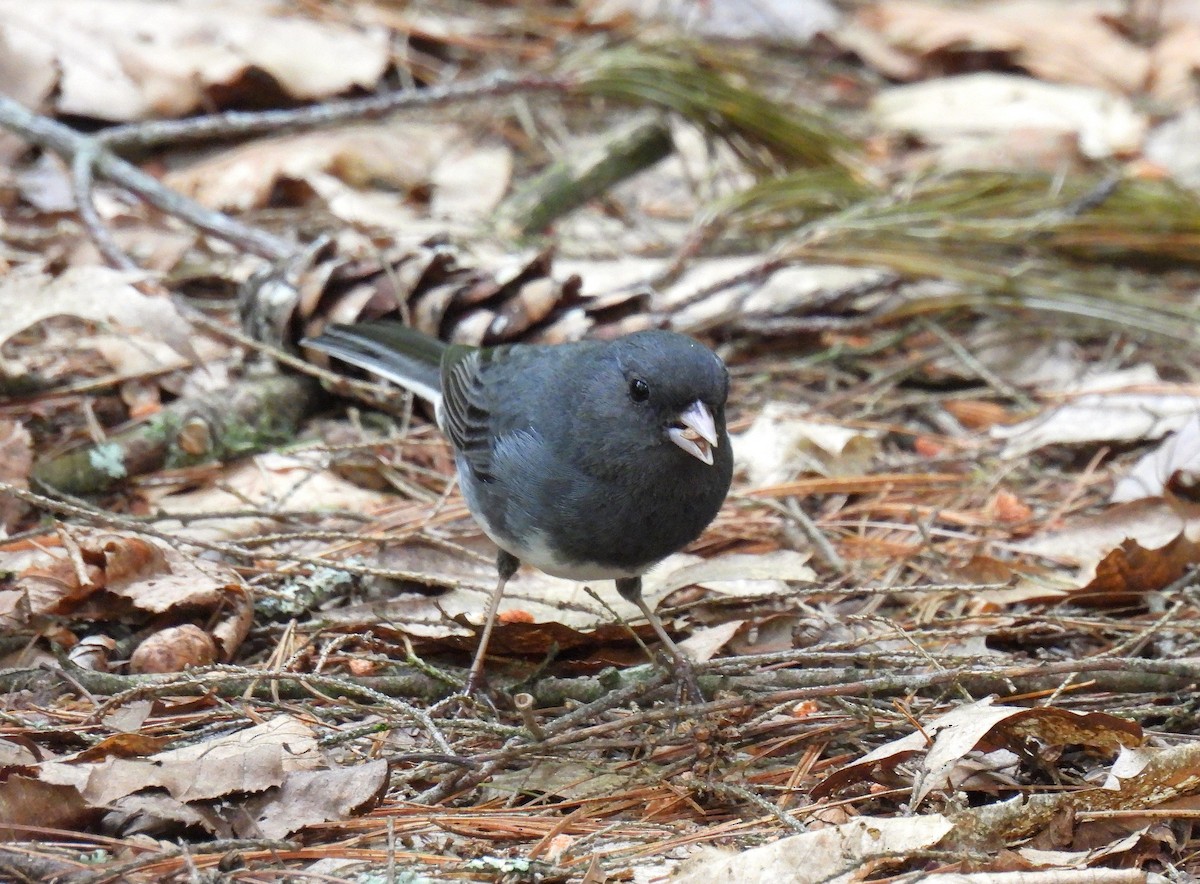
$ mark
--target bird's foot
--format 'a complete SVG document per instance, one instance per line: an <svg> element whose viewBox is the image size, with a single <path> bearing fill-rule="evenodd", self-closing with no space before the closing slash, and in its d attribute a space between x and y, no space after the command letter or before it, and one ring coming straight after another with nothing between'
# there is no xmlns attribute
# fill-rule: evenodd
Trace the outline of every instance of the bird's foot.
<svg viewBox="0 0 1200 884"><path fill-rule="evenodd" d="M702 693L693 663L681 653L673 658L675 678L688 702L695 704L705 703L706 699Z"/></svg>
<svg viewBox="0 0 1200 884"><path fill-rule="evenodd" d="M429 710L431 717L460 717L482 715L497 715L498 711L485 685L476 685L464 684L461 689L434 703Z"/></svg>

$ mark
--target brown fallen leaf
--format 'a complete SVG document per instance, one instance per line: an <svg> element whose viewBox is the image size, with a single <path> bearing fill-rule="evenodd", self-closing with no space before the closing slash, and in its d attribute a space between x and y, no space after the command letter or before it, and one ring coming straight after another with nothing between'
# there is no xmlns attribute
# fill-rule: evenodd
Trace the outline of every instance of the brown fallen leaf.
<svg viewBox="0 0 1200 884"><path fill-rule="evenodd" d="M450 147L467 136L457 126L405 121L391 121L384 123L349 126L330 131L319 131L262 139L200 161L167 176L165 184L216 210L240 212L277 204L284 193L301 203L320 194L334 203L339 191L333 188L334 180L349 188L382 187L394 195L397 213L411 198L410 191L427 188L436 165ZM408 221L415 217L414 207L407 207Z"/></svg>
<svg viewBox="0 0 1200 884"><path fill-rule="evenodd" d="M134 758L152 755L162 750L172 739L171 737L159 737L138 733L119 733L108 737L73 758L78 762L97 762L109 757L122 758Z"/></svg>
<svg viewBox="0 0 1200 884"><path fill-rule="evenodd" d="M243 837L281 839L312 825L349 818L368 811L378 802L388 783L388 762L382 758L371 761L328 770L294 771L288 773L282 784L250 799L228 816L233 831Z"/></svg>
<svg viewBox="0 0 1200 884"><path fill-rule="evenodd" d="M1067 598L1074 603L1105 607L1126 605L1140 599L1148 593L1165 588L1188 572L1192 566L1200 562L1200 545L1181 534L1164 546L1148 549L1133 540L1126 540L1101 560L1091 581L1076 591L1069 593Z"/></svg>
<svg viewBox="0 0 1200 884"><path fill-rule="evenodd" d="M100 814L100 810L84 801L77 790L69 786L46 783L22 774L14 774L0 780L0 840L23 840L29 837L29 827L59 829L79 831L87 828Z"/></svg>
<svg viewBox="0 0 1200 884"><path fill-rule="evenodd" d="M281 785L289 771L314 770L322 764L312 730L295 718L283 715L260 725L186 746L136 758L105 757L97 761L81 761L77 758L43 762L37 769L38 779L45 783L73 788L93 807L103 807L124 796L151 789L165 789L175 800L193 802L239 793L251 793Z"/></svg>

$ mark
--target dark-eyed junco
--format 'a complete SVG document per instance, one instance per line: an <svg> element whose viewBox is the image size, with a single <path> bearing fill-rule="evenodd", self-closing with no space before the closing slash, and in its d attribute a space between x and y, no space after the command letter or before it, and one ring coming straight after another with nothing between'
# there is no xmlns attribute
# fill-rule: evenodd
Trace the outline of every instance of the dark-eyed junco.
<svg viewBox="0 0 1200 884"><path fill-rule="evenodd" d="M477 683L504 585L523 561L555 576L576 580L615 579L620 595L637 605L692 684L690 666L641 595L643 573L699 536L721 508L731 482L732 456L724 419L729 377L723 362L709 349L684 335L658 330L643 331L610 341L585 341L556 345L515 344L487 348L447 345L395 321L381 320L331 328L301 343L388 379L435 404L437 422L453 446L460 485L472 515L498 547L498 581L468 681L468 691Z"/></svg>

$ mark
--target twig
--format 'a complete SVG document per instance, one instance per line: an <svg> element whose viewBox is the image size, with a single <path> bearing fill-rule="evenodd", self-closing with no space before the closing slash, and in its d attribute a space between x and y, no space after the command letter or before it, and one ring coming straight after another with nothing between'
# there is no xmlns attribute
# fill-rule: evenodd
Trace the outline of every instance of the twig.
<svg viewBox="0 0 1200 884"><path fill-rule="evenodd" d="M119 185L158 210L176 217L214 236L267 259L278 261L295 254L298 249L293 242L241 223L221 213L213 211L165 187L161 182L105 149L95 147L96 140L44 116L34 113L10 98L0 95L0 126L41 147L50 149L71 161L82 151L96 151L92 167L102 177Z"/></svg>
<svg viewBox="0 0 1200 884"><path fill-rule="evenodd" d="M92 195L94 166L103 149L99 141L95 139L88 139L81 142L71 162L72 184L76 206L81 221L104 258L113 267L123 270L138 270L138 265L119 246L96 209Z"/></svg>
<svg viewBox="0 0 1200 884"><path fill-rule="evenodd" d="M513 696L514 705L527 729L534 739L539 741L545 738L546 734L534 715L534 698L531 694L522 692Z"/></svg>
<svg viewBox="0 0 1200 884"><path fill-rule="evenodd" d="M917 320L921 326L933 334L945 345L964 367L973 373L1000 394L1010 399L1023 410L1032 411L1036 409L1036 405L1030 397L994 373L936 322L926 317L921 317Z"/></svg>
<svg viewBox="0 0 1200 884"><path fill-rule="evenodd" d="M181 120L163 120L112 127L98 137L109 148L147 148L169 143L247 137L313 129L352 121L377 119L404 110L428 109L444 105L482 99L495 99L518 93L546 91L565 92L576 87L576 78L569 76L548 77L520 76L504 71L498 71L477 79L382 94L364 98L336 101L301 108L255 112L228 112Z"/></svg>
<svg viewBox="0 0 1200 884"><path fill-rule="evenodd" d="M832 544L799 504L795 497L788 497L781 503L774 501L766 501L771 508L781 512L789 518L788 524L797 527L812 546L814 552L825 564L828 568L838 574L845 574L847 570L846 562L835 549Z"/></svg>

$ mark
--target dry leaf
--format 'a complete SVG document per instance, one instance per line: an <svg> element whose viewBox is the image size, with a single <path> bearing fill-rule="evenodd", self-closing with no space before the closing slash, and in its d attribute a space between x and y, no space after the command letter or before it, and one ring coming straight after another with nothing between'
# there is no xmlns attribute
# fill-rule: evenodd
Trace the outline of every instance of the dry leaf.
<svg viewBox="0 0 1200 884"><path fill-rule="evenodd" d="M717 881L736 881L742 884L819 884L843 884L862 879L865 869L877 870L891 858L899 864L906 855L932 848L955 827L950 820L940 815L858 819L839 825L789 837L738 853L707 848L682 864L670 879L673 884L712 884Z"/></svg>
<svg viewBox="0 0 1200 884"><path fill-rule="evenodd" d="M1079 566L1085 580L1090 579L1092 571L1099 560L1130 538L1146 549L1161 548L1183 533L1190 538L1200 538L1200 509L1170 503L1160 498L1147 498L1109 507L1102 513L1077 517L1059 530L1044 532L1014 544L1010 547L1025 556L1036 555Z"/></svg>
<svg viewBox="0 0 1200 884"><path fill-rule="evenodd" d="M1137 94L1145 87L1151 64L1146 50L1127 39L1112 23L1111 4L1090 2L1064 3L1060 0L994 0L965 7L907 0L887 0L867 6L859 17L859 24L880 33L892 47L924 57L938 56L944 68L946 57L958 54L1001 53L1010 56L1010 64L1024 68L1039 79Z"/></svg>
<svg viewBox="0 0 1200 884"><path fill-rule="evenodd" d="M753 40L796 46L807 45L817 34L834 28L839 19L839 11L827 0L757 0L753 3L746 3L741 0L710 0L702 4L681 0L602 0L584 5L588 22L594 25L613 26L628 17L671 23L689 33L704 37L728 40Z"/></svg>
<svg viewBox="0 0 1200 884"><path fill-rule="evenodd" d="M387 786L388 762L382 758L371 761L328 770L289 771L281 786L271 788L261 795L253 797L228 815L232 830L240 837L282 839L308 826L345 819L371 810Z"/></svg>
<svg viewBox="0 0 1200 884"><path fill-rule="evenodd" d="M195 618L197 612L212 612L229 600L241 611L248 597L237 574L222 564L190 557L167 542L146 536L77 528L60 535L61 545L43 542L36 548L0 553L0 567L14 575L0 595L0 629L15 631L38 626L44 617L82 617L97 623L106 620L143 622L152 616L180 610ZM237 647L230 642L245 637L244 627L223 634L222 652L228 657Z"/></svg>
<svg viewBox="0 0 1200 884"><path fill-rule="evenodd" d="M72 664L86 670L98 672L110 672L110 662L117 648L117 642L109 636L103 635L91 635L83 637L68 653L68 658Z"/></svg>
<svg viewBox="0 0 1200 884"><path fill-rule="evenodd" d="M210 108L215 94L233 94L239 80L270 76L285 94L303 100L327 97L355 87L373 88L390 61L389 35L380 28L353 28L328 19L320 20L285 14L267 0L224 1L180 0L167 6L146 0L109 0L101 5L87 0L40 0L35 6L15 0L0 0L0 40L27 49L20 59L20 81L39 85L54 76L53 109L59 113L117 121L181 115ZM30 95L47 90L35 85L26 87Z"/></svg>
<svg viewBox="0 0 1200 884"><path fill-rule="evenodd" d="M98 762L50 761L39 765L38 776L43 783L74 787L91 806L102 807L124 796L147 789L164 789L176 800L190 802L240 793L254 793L283 783L288 772L317 769L322 763L312 730L291 716L279 716L263 724L180 748L160 752L138 759L107 757Z"/></svg>
<svg viewBox="0 0 1200 884"><path fill-rule="evenodd" d="M225 211L244 211L276 203L284 185L307 184L310 195L324 190L327 199L337 194L324 179L331 178L350 188L381 187L393 193L392 198L404 202L413 189L428 187L433 170L446 152L466 135L456 126L401 121L350 126L331 131L310 132L260 140L222 153L167 176L165 184L211 207Z"/></svg>
<svg viewBox="0 0 1200 884"><path fill-rule="evenodd" d="M272 452L228 465L215 475L212 482L199 489L173 493L168 489L147 492L151 501L166 514L213 513L255 507L268 511L280 505L286 497L288 509L341 510L369 514L396 502L396 496L366 489L340 478L327 468L327 457L317 452L276 453ZM265 516L260 519L250 518L212 519L184 525L169 521L159 524L160 529L182 536L210 541L230 540L255 536L277 530L279 523Z"/></svg>
<svg viewBox="0 0 1200 884"><path fill-rule="evenodd" d="M861 475L867 473L878 450L878 431L838 426L825 420L814 419L812 411L785 403L769 401L749 429L732 440L736 465L747 472L749 489L757 489L782 484L802 474L829 476Z"/></svg>
<svg viewBox="0 0 1200 884"><path fill-rule="evenodd" d="M19 332L50 317L67 316L98 323L112 324L127 333L136 330L145 331L154 339L168 344L177 352L189 358L195 356L190 341L192 330L168 298L144 295L132 285L142 274L119 271L97 266L69 268L54 278L34 267L26 265L0 277L0 302L9 306L0 316L0 345Z"/></svg>
<svg viewBox="0 0 1200 884"><path fill-rule="evenodd" d="M662 293L660 305L670 316L670 325L673 330L692 335L731 324L747 323L757 331L770 334L772 319L794 315L807 315L843 293L872 291L889 279L889 273L880 269L821 265L786 266L762 281L757 274L747 278L746 272L761 264L761 256L749 258L711 258L690 262L684 274Z"/></svg>
<svg viewBox="0 0 1200 884"><path fill-rule="evenodd" d="M1144 154L1146 160L1165 170L1181 186L1195 190L1200 189L1200 155L1193 149L1200 140L1200 105L1186 109L1176 117L1167 120L1150 132L1147 138Z"/></svg>
<svg viewBox="0 0 1200 884"><path fill-rule="evenodd" d="M1014 75L985 72L938 79L882 90L872 103L872 114L879 125L885 129L918 137L927 143L961 151L968 140L993 135L1025 140L1036 134L1069 136L1083 156L1093 160L1137 153L1148 128L1145 116L1136 112L1128 99L1088 87L1049 84Z"/></svg>
<svg viewBox="0 0 1200 884"><path fill-rule="evenodd" d="M29 826L76 831L86 830L98 814L97 809L87 804L75 788L43 782L20 773L13 773L6 777L0 777L0 839L15 841L29 839Z"/></svg>
<svg viewBox="0 0 1200 884"><path fill-rule="evenodd" d="M1200 546L1181 534L1162 547L1148 549L1131 540L1126 540L1116 549L1108 553L1096 566L1095 576L1083 587L1067 594L1071 601L1082 604L1109 606L1122 606L1139 600L1146 594L1163 589L1190 572L1192 566L1200 562Z"/></svg>
<svg viewBox="0 0 1200 884"><path fill-rule="evenodd" d="M1197 75L1200 70L1200 20L1177 24L1160 37L1151 50L1152 66L1150 76L1150 91L1155 98L1167 106L1186 110L1194 107L1198 96Z"/></svg>
<svg viewBox="0 0 1200 884"><path fill-rule="evenodd" d="M1020 500L1017 495L1005 489L998 489L988 503L986 509L998 522L1009 524L1018 524L1031 520L1033 513L1032 507Z"/></svg>
<svg viewBox="0 0 1200 884"><path fill-rule="evenodd" d="M1177 392L1172 392L1176 385L1158 382L1157 375L1150 366L1093 376L1077 388L1075 397L1035 418L1016 425L992 427L991 437L1007 441L1001 456L1007 459L1019 458L1047 445L1095 442L1125 442L1157 439L1181 427L1200 411L1200 398L1182 388ZM1153 392L1141 392L1127 388L1153 385Z"/></svg>

